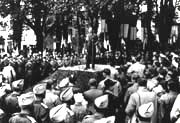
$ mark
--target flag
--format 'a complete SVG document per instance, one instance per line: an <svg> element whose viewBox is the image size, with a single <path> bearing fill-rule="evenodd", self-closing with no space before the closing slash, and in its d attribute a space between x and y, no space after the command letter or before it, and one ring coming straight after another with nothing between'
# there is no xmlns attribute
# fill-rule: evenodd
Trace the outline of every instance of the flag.
<svg viewBox="0 0 180 123"><path fill-rule="evenodd" d="M137 31L136 27L131 27L130 30L130 40L136 40L136 35Z"/></svg>
<svg viewBox="0 0 180 123"><path fill-rule="evenodd" d="M66 43L64 39L62 34L61 44L61 48L62 48L64 44L65 47Z"/></svg>
<svg viewBox="0 0 180 123"><path fill-rule="evenodd" d="M121 32L120 36L126 38L128 37L129 25L130 24L121 24L120 29L120 34Z"/></svg>
<svg viewBox="0 0 180 123"><path fill-rule="evenodd" d="M68 43L72 43L71 36L72 35L68 34Z"/></svg>

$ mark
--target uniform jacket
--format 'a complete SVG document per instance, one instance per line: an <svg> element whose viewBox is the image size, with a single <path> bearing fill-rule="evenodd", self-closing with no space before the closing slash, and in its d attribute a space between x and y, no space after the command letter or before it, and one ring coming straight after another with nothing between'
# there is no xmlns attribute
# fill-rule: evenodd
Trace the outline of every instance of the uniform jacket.
<svg viewBox="0 0 180 123"><path fill-rule="evenodd" d="M15 113L17 114L13 114L13 116L9 119L9 123L39 123L37 122L36 121L34 118L27 114Z"/></svg>
<svg viewBox="0 0 180 123"><path fill-rule="evenodd" d="M70 106L72 111L74 112L74 120L77 122L81 122L85 115L87 115L87 105L85 105L81 103L75 103L75 104Z"/></svg>
<svg viewBox="0 0 180 123"><path fill-rule="evenodd" d="M130 96L132 94L138 90L138 83L134 83L133 85L128 88L125 94L124 99L124 103L127 104Z"/></svg>
<svg viewBox="0 0 180 123"><path fill-rule="evenodd" d="M99 89L93 88L92 88L88 90L83 93L84 94L84 98L90 103L93 103L96 98L102 95L103 95L103 91Z"/></svg>
<svg viewBox="0 0 180 123"><path fill-rule="evenodd" d="M158 102L159 102L159 112L158 117L159 115L159 120L160 122L158 123L171 123L170 118L170 112L171 110L175 100L178 94L179 93L175 92L170 91L170 92L165 94L161 96Z"/></svg>
<svg viewBox="0 0 180 123"><path fill-rule="evenodd" d="M11 93L5 97L5 105L6 111L8 114L12 114L20 111L20 108L18 104L18 98L16 97L20 96L20 93L16 92L13 92Z"/></svg>
<svg viewBox="0 0 180 123"><path fill-rule="evenodd" d="M175 121L179 118L180 114L180 105L179 107L180 101L180 94L177 95L179 96L177 96L172 108L171 112L170 113L170 117L171 121Z"/></svg>
<svg viewBox="0 0 180 123"><path fill-rule="evenodd" d="M95 112L94 105L94 100L98 97L102 95L103 95L103 91L99 89L93 88L92 88L88 90L83 93L84 97L88 102L88 111L94 113Z"/></svg>
<svg viewBox="0 0 180 123"><path fill-rule="evenodd" d="M49 110L48 106L43 103L39 101L35 101L34 104L34 116L37 122L40 123L49 123L50 122L49 115Z"/></svg>
<svg viewBox="0 0 180 123"><path fill-rule="evenodd" d="M62 103L61 102L59 98L59 97L49 90L46 90L46 94L44 95L46 95L43 101L48 107L50 109Z"/></svg>
<svg viewBox="0 0 180 123"><path fill-rule="evenodd" d="M105 85L104 83L106 79L111 79L111 80L117 82L113 85L114 86L110 88L112 88L111 91L113 92L114 96L118 97L118 95L119 97L122 91L122 87L120 82L114 79L109 78L109 77L101 81L100 82L98 85L98 89L100 89L104 90L105 86Z"/></svg>
<svg viewBox="0 0 180 123"><path fill-rule="evenodd" d="M5 79L9 81L7 82L11 82L16 79L16 74L15 69L11 66L9 65L5 67L4 68L2 72Z"/></svg>
<svg viewBox="0 0 180 123"><path fill-rule="evenodd" d="M156 123L157 121L157 115L156 117L157 111L157 98L155 93L154 92L150 92L144 87L139 87L137 93L133 93L130 97L127 105L125 111L126 113L130 118L131 123L137 123L135 122L136 116L135 114L137 109L140 105L140 104L144 104L149 102L153 102L154 104L154 113L151 119L151 122L149 123ZM141 102L139 102L139 95L140 97Z"/></svg>

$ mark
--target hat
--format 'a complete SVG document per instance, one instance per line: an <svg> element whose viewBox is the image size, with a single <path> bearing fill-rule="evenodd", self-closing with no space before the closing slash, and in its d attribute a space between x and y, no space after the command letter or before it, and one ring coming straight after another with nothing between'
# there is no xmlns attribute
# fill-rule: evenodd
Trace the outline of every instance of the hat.
<svg viewBox="0 0 180 123"><path fill-rule="evenodd" d="M12 84L12 88L18 89L22 89L24 85L24 79L18 79L20 80L13 81Z"/></svg>
<svg viewBox="0 0 180 123"><path fill-rule="evenodd" d="M61 88L66 87L69 83L69 78L67 77L63 79L62 79L59 84L58 86Z"/></svg>
<svg viewBox="0 0 180 123"><path fill-rule="evenodd" d="M61 101L70 101L68 100L72 99L73 95L73 88L72 87L68 87L63 91L61 92L60 97Z"/></svg>
<svg viewBox="0 0 180 123"><path fill-rule="evenodd" d="M63 104L59 105L55 107L53 107L50 111L49 116L51 120L51 121L56 122L61 122L65 120L66 118L66 112L65 114L66 110L66 104Z"/></svg>
<svg viewBox="0 0 180 123"><path fill-rule="evenodd" d="M31 105L34 101L34 96L33 92L30 92L23 94L18 97L18 100L19 106L26 106Z"/></svg>
<svg viewBox="0 0 180 123"><path fill-rule="evenodd" d="M149 120L152 116L154 112L154 104L152 102L148 102L150 103L143 104L139 107L137 111L139 118L145 120Z"/></svg>
<svg viewBox="0 0 180 123"><path fill-rule="evenodd" d="M40 84L39 84L35 86L34 85L33 92L38 95L43 94L45 93L46 89L46 84L44 83Z"/></svg>
<svg viewBox="0 0 180 123"><path fill-rule="evenodd" d="M100 109L104 109L107 108L109 103L108 94L104 95L101 96L96 98L94 102L95 106Z"/></svg>
<svg viewBox="0 0 180 123"><path fill-rule="evenodd" d="M67 117L67 115L71 115L70 116L74 115L74 114L71 110L67 108L66 104L62 104L60 105L59 105L55 107L53 107L50 111L49 116L51 121L54 122L60 122L64 121Z"/></svg>
<svg viewBox="0 0 180 123"><path fill-rule="evenodd" d="M109 117L99 119L101 120L97 120L93 123L115 123L115 116L111 116Z"/></svg>

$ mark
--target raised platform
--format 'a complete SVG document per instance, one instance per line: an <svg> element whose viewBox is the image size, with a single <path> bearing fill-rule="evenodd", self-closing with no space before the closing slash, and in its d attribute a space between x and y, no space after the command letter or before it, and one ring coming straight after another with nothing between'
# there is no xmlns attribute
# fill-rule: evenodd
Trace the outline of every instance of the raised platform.
<svg viewBox="0 0 180 123"><path fill-rule="evenodd" d="M110 66L111 65L102 65L96 64L95 67L95 69L91 69L83 70L85 69L85 65L80 65L68 67L62 67L60 68L50 76L47 78L45 79L56 79L57 81L57 83L61 81L64 78L72 74L73 73L75 73L77 77L77 86L83 91L87 90L88 88L88 86L87 85L90 78L96 78L98 82L99 81L103 80L102 79L102 70L106 68L109 68L111 71L112 72L116 70L115 68Z"/></svg>
<svg viewBox="0 0 180 123"><path fill-rule="evenodd" d="M104 70L102 69L108 68L112 71L116 70L115 69L115 68L109 65L96 64L95 67L95 69L90 69L92 68L85 70L84 70L86 66L84 65L79 65L66 67L62 67L57 70L65 70L78 71L94 72L98 72Z"/></svg>

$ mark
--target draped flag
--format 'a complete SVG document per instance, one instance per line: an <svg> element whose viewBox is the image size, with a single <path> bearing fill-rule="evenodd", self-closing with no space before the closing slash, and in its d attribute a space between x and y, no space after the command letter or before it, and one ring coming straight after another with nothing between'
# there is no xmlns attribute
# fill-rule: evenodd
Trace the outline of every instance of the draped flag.
<svg viewBox="0 0 180 123"><path fill-rule="evenodd" d="M101 24L102 22L100 18L98 21L98 28L97 35L100 35L101 33Z"/></svg>
<svg viewBox="0 0 180 123"><path fill-rule="evenodd" d="M129 25L130 24L121 24L120 29L120 35L121 37L126 38L128 37Z"/></svg>
<svg viewBox="0 0 180 123"><path fill-rule="evenodd" d="M136 40L136 37L137 31L136 27L131 27L130 30L130 40Z"/></svg>
<svg viewBox="0 0 180 123"><path fill-rule="evenodd" d="M64 37L63 39L63 34L62 36L61 43L61 48L62 48L64 44L65 47L66 43Z"/></svg>
<svg viewBox="0 0 180 123"><path fill-rule="evenodd" d="M72 35L68 34L68 44L71 43L72 43L71 36Z"/></svg>

